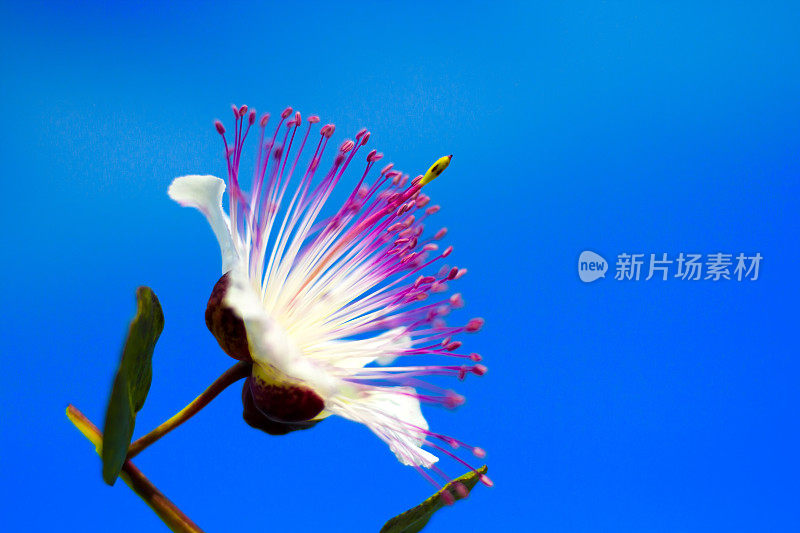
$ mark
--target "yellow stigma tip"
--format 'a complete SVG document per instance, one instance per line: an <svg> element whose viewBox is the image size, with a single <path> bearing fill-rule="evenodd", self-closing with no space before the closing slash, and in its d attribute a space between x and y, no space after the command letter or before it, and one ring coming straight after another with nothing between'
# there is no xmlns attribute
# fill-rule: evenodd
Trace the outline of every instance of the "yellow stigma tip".
<svg viewBox="0 0 800 533"><path fill-rule="evenodd" d="M447 167L451 161L452 155L447 155L437 160L428 170L420 181L420 185L423 186L432 181L442 173Z"/></svg>

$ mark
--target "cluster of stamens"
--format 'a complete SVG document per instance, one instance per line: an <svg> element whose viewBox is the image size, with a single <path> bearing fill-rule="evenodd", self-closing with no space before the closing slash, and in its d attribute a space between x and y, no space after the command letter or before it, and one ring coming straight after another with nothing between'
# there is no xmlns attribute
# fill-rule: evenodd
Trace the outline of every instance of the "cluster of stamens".
<svg viewBox="0 0 800 533"><path fill-rule="evenodd" d="M320 127L318 142L309 141L313 126L321 120L316 116L307 117L304 132L300 113L285 108L271 136L267 131L270 115L260 116L246 106L233 107L235 122L232 145L221 122L214 123L224 142L228 174L230 229L235 243L242 249L249 278L260 289L265 311L277 319L301 349L338 378L367 395L371 390L412 396L420 401L453 408L465 402L462 396L421 379L430 376L454 376L463 381L468 374L482 376L487 372L479 354L461 351L462 343L455 335L480 331L484 320L475 317L462 326L448 327L444 318L464 304L460 294L436 298L467 272L465 268L443 265L434 275L422 272L451 255L452 246L440 250L439 242L447 235L446 227L426 234L427 220L441 209L420 189L433 178L423 174L413 179L386 164L371 184L366 180L383 154L373 150L366 155L366 166L357 183L336 212L324 219L318 215L351 162L371 137L365 128L338 146L330 168L315 185L313 180L336 127L332 123ZM480 459L486 455L482 449L398 419L387 412L370 413L379 420L377 433L434 485L442 486L419 465L413 451L396 442L410 436L472 470L476 470L454 452L465 449ZM252 189L247 195L240 185L239 172L243 143L257 123L259 135ZM382 350L376 366L357 367L336 364L352 354L336 352L338 345L351 349L359 345ZM440 365L387 366L400 357L446 356L460 363ZM293 193L288 188L307 144L316 145ZM344 403L339 407L356 419L369 416ZM428 467L447 481L449 477L433 463ZM444 490L445 503L452 503L452 495ZM463 496L467 488L457 484L456 491ZM484 475L481 480L490 487L492 482Z"/></svg>

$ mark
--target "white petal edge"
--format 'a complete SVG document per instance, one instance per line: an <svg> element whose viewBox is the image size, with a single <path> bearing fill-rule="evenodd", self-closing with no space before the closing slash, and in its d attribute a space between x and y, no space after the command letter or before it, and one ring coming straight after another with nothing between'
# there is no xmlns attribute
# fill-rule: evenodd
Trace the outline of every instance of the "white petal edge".
<svg viewBox="0 0 800 533"><path fill-rule="evenodd" d="M419 401L413 395L415 389L408 387L397 387L393 389L366 391L358 397L349 397L337 396L326 403L326 408L332 413L365 425L387 444L400 462L405 465L430 468L439 458L420 447L426 439L422 430L428 430L428 425L421 411Z"/></svg>
<svg viewBox="0 0 800 533"><path fill-rule="evenodd" d="M219 243L222 259L222 273L226 273L234 267L238 260L238 255L231 235L229 219L222 209L222 197L226 187L224 180L211 175L188 175L174 179L168 189L168 196L182 206L197 208L206 217Z"/></svg>

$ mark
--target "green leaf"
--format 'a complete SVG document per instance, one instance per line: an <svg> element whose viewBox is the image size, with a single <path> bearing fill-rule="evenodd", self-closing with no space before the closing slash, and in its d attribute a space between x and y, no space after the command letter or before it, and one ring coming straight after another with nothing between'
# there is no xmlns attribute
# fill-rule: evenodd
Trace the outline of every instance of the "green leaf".
<svg viewBox="0 0 800 533"><path fill-rule="evenodd" d="M164 327L164 318L160 304L154 292L149 287L139 287L136 292L137 304L137 312L130 324L128 335L125 342L119 367L114 382L107 410L103 435L102 457L104 481L110 485L114 484L123 466L133 434L136 414L143 406L150 387L152 375L152 357L155 345Z"/></svg>
<svg viewBox="0 0 800 533"><path fill-rule="evenodd" d="M387 521L380 531L382 533L417 533L425 527L433 514L442 508L446 506L443 496L444 491L448 491L453 501L465 498L455 489L458 483L462 484L470 493L482 475L486 474L488 469L485 465L480 468L463 475L449 483L438 492L415 507Z"/></svg>

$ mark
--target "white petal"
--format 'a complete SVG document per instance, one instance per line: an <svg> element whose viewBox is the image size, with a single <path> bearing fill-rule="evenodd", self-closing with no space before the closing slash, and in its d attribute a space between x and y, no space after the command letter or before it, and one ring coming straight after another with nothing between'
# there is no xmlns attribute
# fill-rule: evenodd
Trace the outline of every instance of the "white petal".
<svg viewBox="0 0 800 533"><path fill-rule="evenodd" d="M250 281L245 273L238 268L231 271L229 287L224 300L244 322L252 359L258 364L272 367L290 378L302 381L325 399L338 392L342 385L340 381L331 375L328 370L303 354L280 324L265 311L260 296L260 292Z"/></svg>
<svg viewBox="0 0 800 533"><path fill-rule="evenodd" d="M364 392L360 397L346 397L339 395L326 404L327 409L332 413L366 425L382 440L387 443L400 462L406 465L430 468L439 458L421 448L426 436L424 431L428 429L428 425L421 412L419 401L414 395L414 389L409 387L397 387Z"/></svg>
<svg viewBox="0 0 800 533"><path fill-rule="evenodd" d="M222 197L225 190L225 182L217 177L209 175L189 175L174 179L168 190L168 195L181 205L196 208L206 217L219 243L222 257L222 273L229 272L238 261L238 256L230 230L229 221L222 208Z"/></svg>

